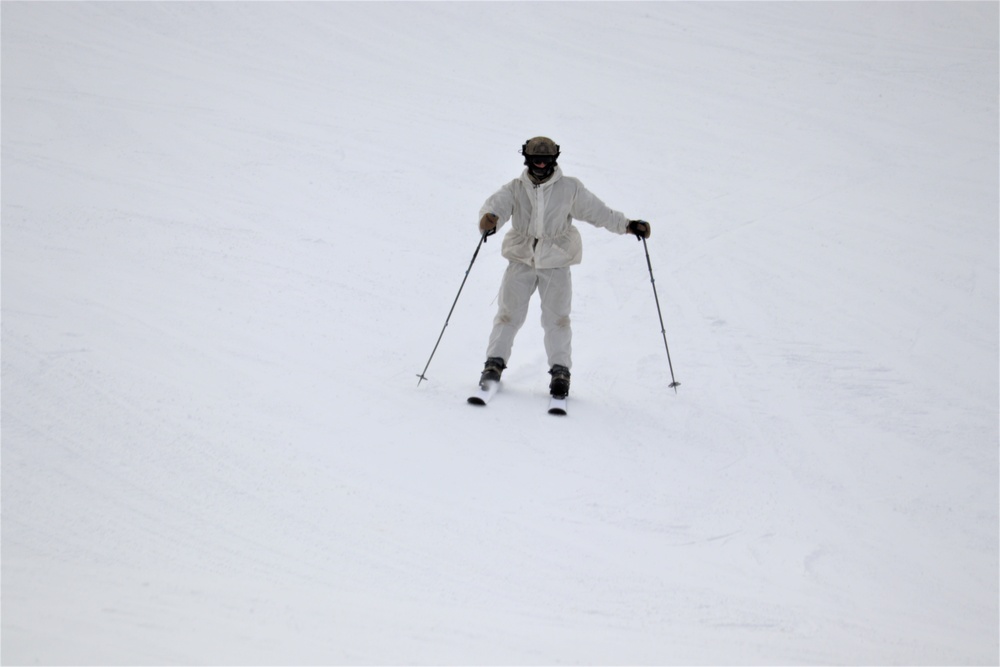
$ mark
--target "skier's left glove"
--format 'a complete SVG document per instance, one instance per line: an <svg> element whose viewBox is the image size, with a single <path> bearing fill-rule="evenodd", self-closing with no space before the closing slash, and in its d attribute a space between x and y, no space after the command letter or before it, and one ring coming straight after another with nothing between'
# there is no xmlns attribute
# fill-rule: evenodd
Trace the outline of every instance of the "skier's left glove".
<svg viewBox="0 0 1000 667"><path fill-rule="evenodd" d="M648 222L641 220L630 220L627 227L627 232L636 235L638 241L650 237L651 227Z"/></svg>

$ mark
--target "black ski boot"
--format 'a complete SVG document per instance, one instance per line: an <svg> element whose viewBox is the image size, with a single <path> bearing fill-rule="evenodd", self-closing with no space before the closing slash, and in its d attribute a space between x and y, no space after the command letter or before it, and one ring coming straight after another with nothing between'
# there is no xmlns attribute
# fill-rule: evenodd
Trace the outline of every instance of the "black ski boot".
<svg viewBox="0 0 1000 667"><path fill-rule="evenodd" d="M498 357L491 357L486 360L485 366L480 379L480 387L485 389L488 382L499 382L503 371L506 367L504 360Z"/></svg>
<svg viewBox="0 0 1000 667"><path fill-rule="evenodd" d="M552 377L549 387L551 396L558 398L567 398L570 384L570 372L567 367L560 365L554 365L549 372Z"/></svg>

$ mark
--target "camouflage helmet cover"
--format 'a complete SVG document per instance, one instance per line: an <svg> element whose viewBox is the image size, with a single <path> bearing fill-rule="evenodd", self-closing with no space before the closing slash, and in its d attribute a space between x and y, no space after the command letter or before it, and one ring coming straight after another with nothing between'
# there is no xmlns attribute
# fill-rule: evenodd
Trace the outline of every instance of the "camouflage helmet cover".
<svg viewBox="0 0 1000 667"><path fill-rule="evenodd" d="M560 154L560 147L552 139L542 136L537 136L526 141L522 147L522 154L526 157L530 155L535 156L551 156L557 159Z"/></svg>

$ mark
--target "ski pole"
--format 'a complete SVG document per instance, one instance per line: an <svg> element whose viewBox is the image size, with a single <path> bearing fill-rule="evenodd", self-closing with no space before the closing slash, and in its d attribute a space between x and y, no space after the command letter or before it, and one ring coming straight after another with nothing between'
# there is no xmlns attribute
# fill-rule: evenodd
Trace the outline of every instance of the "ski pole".
<svg viewBox="0 0 1000 667"><path fill-rule="evenodd" d="M671 376L671 383L668 387L675 388L675 395L677 392L677 387L681 384L674 379L674 373L663 322L662 313L656 289L647 242L645 237L640 237L643 243L645 252L646 259L654 294L662 334L667 356L668 364Z"/></svg>
<svg viewBox="0 0 1000 667"><path fill-rule="evenodd" d="M425 374L441 341L445 330L449 322L463 288L473 265L484 242L486 242L486 238L491 234L489 230L482 235L471 260L454 301L448 314L440 334L422 373L418 374L418 388L422 381L426 380Z"/></svg>

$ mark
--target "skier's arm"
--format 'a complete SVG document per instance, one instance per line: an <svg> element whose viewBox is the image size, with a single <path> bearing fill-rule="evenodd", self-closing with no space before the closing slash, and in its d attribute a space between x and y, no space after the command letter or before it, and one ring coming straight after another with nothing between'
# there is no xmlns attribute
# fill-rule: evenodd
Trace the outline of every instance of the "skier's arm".
<svg viewBox="0 0 1000 667"><path fill-rule="evenodd" d="M621 212L611 209L579 182L571 210L571 214L573 218L587 222L598 227L602 227L619 234L625 234L628 230L629 219Z"/></svg>
<svg viewBox="0 0 1000 667"><path fill-rule="evenodd" d="M586 189L583 185L579 184L575 199L572 213L573 217L610 230L620 234L634 234L638 239L649 238L652 226L647 222L642 220L630 220L623 214L608 207L598 198Z"/></svg>
<svg viewBox="0 0 1000 667"><path fill-rule="evenodd" d="M479 213L480 221L480 233L484 233L483 224L487 220L487 216L493 216L494 230L500 227L512 217L514 203L513 182L504 185L486 200L481 208Z"/></svg>

